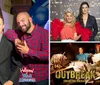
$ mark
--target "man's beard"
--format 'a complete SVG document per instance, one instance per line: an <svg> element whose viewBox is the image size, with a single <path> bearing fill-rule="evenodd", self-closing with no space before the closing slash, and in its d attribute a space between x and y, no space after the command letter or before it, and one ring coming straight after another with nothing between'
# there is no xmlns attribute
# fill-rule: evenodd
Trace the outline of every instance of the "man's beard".
<svg viewBox="0 0 100 85"><path fill-rule="evenodd" d="M28 19L28 24L26 25L21 26L20 28L22 28L24 26L27 28L24 30L21 29L21 31L24 33L28 33L26 32L30 29L31 25L30 21Z"/></svg>

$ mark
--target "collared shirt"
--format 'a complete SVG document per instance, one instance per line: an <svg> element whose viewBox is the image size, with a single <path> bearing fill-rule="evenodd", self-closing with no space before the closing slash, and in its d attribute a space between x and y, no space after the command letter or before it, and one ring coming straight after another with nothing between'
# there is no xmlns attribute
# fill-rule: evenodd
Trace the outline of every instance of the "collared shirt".
<svg viewBox="0 0 100 85"><path fill-rule="evenodd" d="M2 38L3 33L1 33L0 36L0 43Z"/></svg>
<svg viewBox="0 0 100 85"><path fill-rule="evenodd" d="M86 61L85 62L87 61L90 54L88 53L82 53L84 54L79 54L76 56L76 60Z"/></svg>
<svg viewBox="0 0 100 85"><path fill-rule="evenodd" d="M87 22L85 27L82 21L81 23L81 19L79 18L80 16L77 17L77 21L80 22L80 23L83 28L87 28L92 31L92 34L90 38L90 41L94 41L94 38L98 32L98 28L97 23L95 17L89 14L88 13L88 17Z"/></svg>
<svg viewBox="0 0 100 85"><path fill-rule="evenodd" d="M5 34L6 37L12 41L14 41L14 39L18 38L22 40L22 41L25 40L29 48L29 51L27 55L23 55L23 60L22 62L24 66L25 67L31 70L33 70L33 74L32 75L34 79L35 77L36 82L39 81L44 80L48 78L48 61L49 57L47 56L49 56L48 51L48 41L49 43L48 36L48 31L36 25L34 29L31 34L27 36L27 34L24 34L23 36L22 32L14 30L8 30Z"/></svg>

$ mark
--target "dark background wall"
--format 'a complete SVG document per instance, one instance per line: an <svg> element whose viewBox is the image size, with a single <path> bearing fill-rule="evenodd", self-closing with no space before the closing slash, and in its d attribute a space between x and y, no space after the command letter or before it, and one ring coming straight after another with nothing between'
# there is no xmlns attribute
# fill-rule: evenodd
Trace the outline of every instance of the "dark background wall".
<svg viewBox="0 0 100 85"><path fill-rule="evenodd" d="M50 55L51 58L53 54L63 53L62 54L65 52L65 56L66 55L68 59L73 60L75 60L76 55L79 54L79 50L78 52L79 47L82 47L84 49L84 53L93 53L94 55L95 51L95 44L97 43L52 43L50 44L51 48Z"/></svg>
<svg viewBox="0 0 100 85"><path fill-rule="evenodd" d="M89 12L91 15L95 16L97 21L98 27L99 32L98 33L96 37L95 38L96 41L99 41L100 39L100 0L50 0L51 2L50 1L51 5L50 3L51 12L50 10L51 16L50 15L51 19L51 20L55 18L57 18L61 20L63 19L63 15L65 11L70 10L72 10L74 13L75 17L78 15L79 11L80 4L84 1L87 1L89 4L90 5Z"/></svg>

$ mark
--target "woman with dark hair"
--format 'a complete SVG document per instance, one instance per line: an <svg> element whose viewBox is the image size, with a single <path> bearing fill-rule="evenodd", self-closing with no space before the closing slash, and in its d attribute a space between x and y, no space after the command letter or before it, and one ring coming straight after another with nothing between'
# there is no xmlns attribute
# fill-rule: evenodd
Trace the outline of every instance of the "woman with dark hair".
<svg viewBox="0 0 100 85"><path fill-rule="evenodd" d="M81 26L84 28L88 28L92 33L92 34L89 39L89 41L94 41L94 37L95 37L98 31L98 28L95 17L90 15L88 12L89 6L90 5L86 2L82 2L81 6L80 4L79 14L77 18L77 21L80 22ZM87 33L87 35L88 35L88 34Z"/></svg>

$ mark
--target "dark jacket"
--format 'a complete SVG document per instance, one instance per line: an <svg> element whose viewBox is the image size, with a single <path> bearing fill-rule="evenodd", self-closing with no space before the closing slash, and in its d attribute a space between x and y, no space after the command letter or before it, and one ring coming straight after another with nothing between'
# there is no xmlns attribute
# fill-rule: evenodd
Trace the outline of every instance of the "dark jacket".
<svg viewBox="0 0 100 85"><path fill-rule="evenodd" d="M14 47L12 43L7 40L5 36L2 36L0 44L0 83L3 84L7 81L10 80L15 84L13 85L17 85L18 83L20 69L21 65L20 60L20 56L15 53Z"/></svg>
<svg viewBox="0 0 100 85"><path fill-rule="evenodd" d="M92 41L94 41L94 37L95 37L98 31L98 28L95 17L90 15L89 13L88 15L88 19L85 27L84 25L81 21L78 15L77 19L78 23L79 21L81 25L83 28L88 28L92 31L92 35L89 40Z"/></svg>

